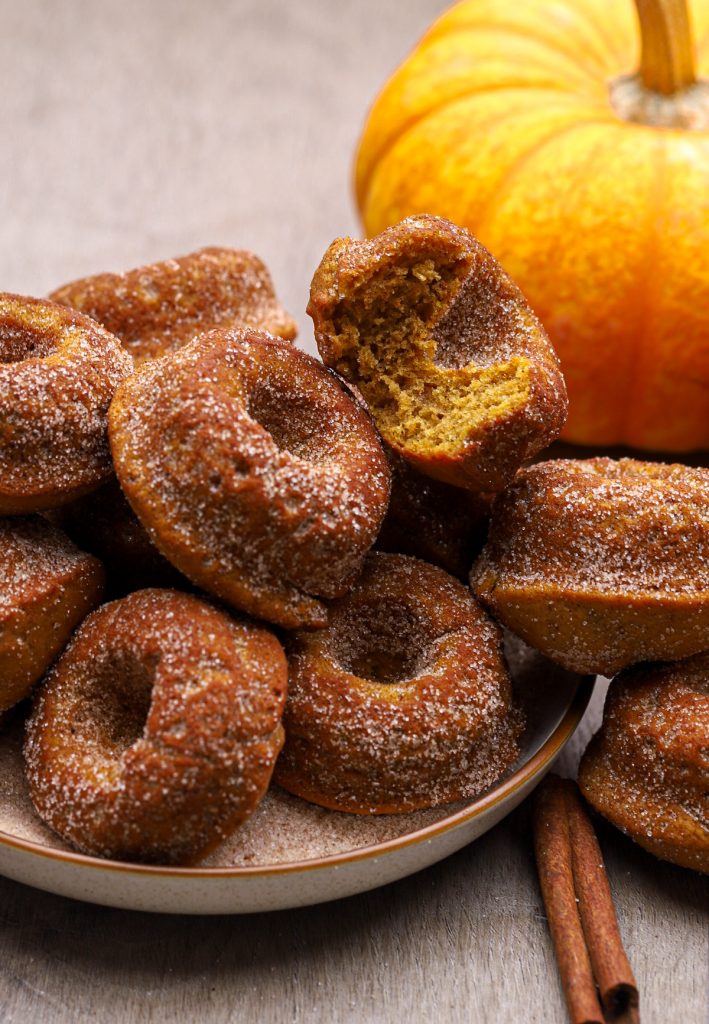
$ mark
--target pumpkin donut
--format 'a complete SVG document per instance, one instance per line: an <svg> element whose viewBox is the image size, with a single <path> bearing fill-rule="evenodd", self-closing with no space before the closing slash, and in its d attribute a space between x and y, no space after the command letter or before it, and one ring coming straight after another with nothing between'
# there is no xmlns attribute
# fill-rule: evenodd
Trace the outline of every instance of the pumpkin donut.
<svg viewBox="0 0 709 1024"><path fill-rule="evenodd" d="M566 391L555 354L541 326L515 284L470 233L441 218L425 215L406 219L370 240L337 239L328 249L313 278L308 309L314 323L317 345L324 361L361 390L385 442L425 474L473 491L499 491L512 477L520 464L540 451L559 434L567 413Z"/></svg>
<svg viewBox="0 0 709 1024"><path fill-rule="evenodd" d="M502 651L502 634L462 585L439 568L407 556L374 552L367 558L362 576L348 595L332 603L327 627L316 632L296 632L289 647L289 695L284 718L286 741L273 778L289 792L330 809L356 813L399 813L474 797L498 779L517 759L524 715L513 704L510 678Z"/></svg>
<svg viewBox="0 0 709 1024"><path fill-rule="evenodd" d="M68 641L74 629L101 600L104 582L103 568L98 560L81 551L59 530L39 516L0 519L0 695L0 714L26 697Z"/></svg>
<svg viewBox="0 0 709 1024"><path fill-rule="evenodd" d="M483 604L505 625L550 658L571 671L610 676L638 661L680 659L709 648L709 470L624 459L595 458L586 460L553 460L521 470L513 484L495 501L487 543L471 574L472 587Z"/></svg>
<svg viewBox="0 0 709 1024"><path fill-rule="evenodd" d="M296 336L296 324L278 302L269 272L263 262L251 252L226 248L210 247L182 257L159 262L122 273L105 273L77 280L52 292L52 299L89 315L115 334L137 362L156 357L181 347L199 334L217 327L226 328L244 325L260 328L288 340Z"/></svg>
<svg viewBox="0 0 709 1024"><path fill-rule="evenodd" d="M0 514L13 514L48 509L94 489L111 474L111 462L106 433L106 413L115 388L132 370L132 361L111 334L86 316L47 301L0 292Z"/></svg>
<svg viewBox="0 0 709 1024"><path fill-rule="evenodd" d="M246 328L204 334L177 352L144 364L117 394L110 410L110 434L117 475L127 498L157 547L186 577L240 609L286 627L324 625L327 611L321 599L339 596L351 586L384 518L389 495L389 467L371 418L334 374L312 357L281 340Z"/></svg>
<svg viewBox="0 0 709 1024"><path fill-rule="evenodd" d="M31 798L40 817L65 840L84 852L118 859L177 864L191 862L218 843L251 813L265 792L284 736L280 721L286 690L286 663L280 644L268 630L230 617L198 598L172 590L143 590L106 605L89 616L40 689L28 724L24 751Z"/></svg>
<svg viewBox="0 0 709 1024"><path fill-rule="evenodd" d="M579 784L586 799L605 817L656 857L709 874L709 652L676 662L638 665L627 670L614 679L607 694L602 725L583 756L579 771Z"/></svg>

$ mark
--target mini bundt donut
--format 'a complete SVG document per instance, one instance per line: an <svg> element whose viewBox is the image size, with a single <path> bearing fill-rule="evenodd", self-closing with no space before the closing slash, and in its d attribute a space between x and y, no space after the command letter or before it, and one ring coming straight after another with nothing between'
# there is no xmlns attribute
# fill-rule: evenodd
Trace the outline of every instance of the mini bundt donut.
<svg viewBox="0 0 709 1024"><path fill-rule="evenodd" d="M89 494L48 513L48 517L65 532L76 544L100 558L106 569L109 596L116 596L147 587L174 587L178 589L192 589L191 584L157 549L130 506L114 475L108 482Z"/></svg>
<svg viewBox="0 0 709 1024"><path fill-rule="evenodd" d="M555 353L523 295L486 249L467 231L437 217L422 215L404 220L370 240L337 239L327 251L312 281L308 311L313 319L317 344L324 361L362 391L385 442L422 472L455 485L478 491L499 491L511 478L519 465L537 453L559 434L567 413L566 390Z"/></svg>
<svg viewBox="0 0 709 1024"><path fill-rule="evenodd" d="M245 325L259 328L288 340L296 336L296 325L277 300L270 275L264 263L251 252L210 246L183 257L159 262L122 273L105 273L77 280L52 292L52 299L89 315L116 335L137 362L177 349L209 329Z"/></svg>
<svg viewBox="0 0 709 1024"><path fill-rule="evenodd" d="M673 663L644 664L632 667L614 679L607 694L602 726L586 750L579 769L579 784L586 799L605 817L652 854L679 865L709 873L709 652Z"/></svg>
<svg viewBox="0 0 709 1024"><path fill-rule="evenodd" d="M367 558L362 575L351 592L331 605L327 628L313 632L300 631L293 636L289 651L289 696L284 717L286 742L273 779L291 793L333 810L360 813L398 813L474 797L498 779L517 759L524 715L513 704L511 684L502 649L502 634L462 585L439 568L407 556L374 552Z"/></svg>
<svg viewBox="0 0 709 1024"><path fill-rule="evenodd" d="M106 418L108 406L118 383L132 371L132 361L112 335L88 317L47 301L0 292L0 515L45 510L94 489L111 474L111 461L106 434Z"/></svg>
<svg viewBox="0 0 709 1024"><path fill-rule="evenodd" d="M641 462L630 459L597 458L585 460L553 460L521 470L513 484L495 501L487 544L472 571L471 581L478 598L501 622L547 656L572 671L610 676L637 661L680 659L709 648L709 471L685 466Z"/></svg>
<svg viewBox="0 0 709 1024"><path fill-rule="evenodd" d="M100 601L103 593L104 575L101 562L76 548L69 538L39 516L0 519L0 689L0 714L26 697L66 644L75 628Z"/></svg>
<svg viewBox="0 0 709 1024"><path fill-rule="evenodd" d="M27 726L25 760L32 801L41 818L64 839L84 852L118 859L176 864L189 863L209 850L251 814L265 792L283 739L281 716L286 693L287 671L282 647L268 630L233 618L196 597L168 590L143 590L101 607L84 622L40 689Z"/></svg>
<svg viewBox="0 0 709 1024"><path fill-rule="evenodd" d="M484 544L493 496L464 490L423 475L389 449L387 453L392 471L392 486L389 507L376 543L378 550L412 555L439 566L462 581L467 579L472 564Z"/></svg>
<svg viewBox="0 0 709 1024"><path fill-rule="evenodd" d="M368 415L334 374L312 357L285 342L254 330L208 332L177 352L143 365L118 391L110 411L110 434L117 475L130 503L161 552L191 580L236 607L286 627L323 625L327 615L322 599L342 595L353 582L384 518L389 495L389 468L380 441Z"/></svg>

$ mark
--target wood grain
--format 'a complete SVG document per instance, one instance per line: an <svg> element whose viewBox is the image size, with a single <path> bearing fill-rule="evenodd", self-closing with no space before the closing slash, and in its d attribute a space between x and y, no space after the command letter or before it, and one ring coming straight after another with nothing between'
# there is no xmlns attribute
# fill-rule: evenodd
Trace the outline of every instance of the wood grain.
<svg viewBox="0 0 709 1024"><path fill-rule="evenodd" d="M365 0L336 4L329 0L152 0L66 0L61 4L0 0L2 88L0 92L0 288L39 294L84 273L122 269L212 243L251 247L269 262L283 301L302 324L301 342L311 348L305 308L310 275L332 237L357 230L350 198L350 161L365 109L386 77L446 0ZM528 810L525 805L494 831L446 862L385 889L327 906L242 918L166 918L89 906L0 880L0 1018L3 1022L174 1021L335 1024L444 1022L564 1021L564 1009L532 862ZM620 926L640 987L645 1024L706 1022L709 957L706 879L655 861L610 828L598 829L619 911ZM600 712L600 692L586 725L560 768L570 771Z"/></svg>

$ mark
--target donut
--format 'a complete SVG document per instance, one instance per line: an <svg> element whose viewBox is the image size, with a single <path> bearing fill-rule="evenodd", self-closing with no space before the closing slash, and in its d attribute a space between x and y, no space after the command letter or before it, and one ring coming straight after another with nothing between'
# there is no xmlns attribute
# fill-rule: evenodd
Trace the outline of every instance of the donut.
<svg viewBox="0 0 709 1024"><path fill-rule="evenodd" d="M331 604L328 625L319 631L296 631L289 643L289 695L284 716L286 742L276 766L274 781L291 793L332 810L363 814L399 813L474 797L496 781L517 759L524 716L514 703L509 673L503 656L501 632L474 600L467 589L441 569L409 556L374 552L367 557L362 575L350 593Z"/></svg>
<svg viewBox="0 0 709 1024"><path fill-rule="evenodd" d="M624 459L595 458L586 460L552 460L521 470L513 484L495 500L486 546L473 569L470 581L479 599L503 624L557 663L572 671L610 676L639 661L679 659L709 649L709 470Z"/></svg>
<svg viewBox="0 0 709 1024"><path fill-rule="evenodd" d="M466 581L473 562L484 544L493 496L464 490L423 475L412 467L400 456L388 449L387 453L392 471L392 485L389 506L375 546L385 552L408 554L439 566L452 575Z"/></svg>
<svg viewBox="0 0 709 1024"><path fill-rule="evenodd" d="M106 568L108 589L111 596L121 596L131 591L148 587L173 587L179 589L191 589L191 584L157 549L131 508L114 476L96 490L47 514L76 544L100 558Z"/></svg>
<svg viewBox="0 0 709 1024"><path fill-rule="evenodd" d="M155 544L171 562L192 581L237 608L287 628L322 625L327 619L324 599L338 597L351 586L380 527L388 503L390 475L387 460L370 417L331 371L287 342L247 328L206 333L177 352L144 364L118 391L110 409L110 436L116 471L127 498Z"/></svg>
<svg viewBox="0 0 709 1024"><path fill-rule="evenodd" d="M278 641L267 629L232 618L199 598L169 590L147 589L101 607L87 618L39 691L27 726L24 754L31 798L40 817L60 836L84 853L124 860L170 864L191 863L232 831L253 811L266 790L283 738L281 719L287 680L285 657Z"/></svg>
<svg viewBox="0 0 709 1024"><path fill-rule="evenodd" d="M709 652L680 661L638 665L621 672L613 681L607 693L602 725L586 750L579 769L579 784L584 796L596 810L656 857L709 874Z"/></svg>
<svg viewBox="0 0 709 1024"><path fill-rule="evenodd" d="M84 278L62 286L51 294L52 299L89 315L118 337L137 362L156 357L181 347L197 335L210 329L235 327L243 324L259 328L288 340L296 336L296 325L277 300L270 275L264 263L251 252L226 248L209 247L179 258L159 262L122 273L106 273Z"/></svg>
<svg viewBox="0 0 709 1024"><path fill-rule="evenodd" d="M327 251L312 280L308 312L313 319L317 344L324 362L361 390L385 442L423 473L469 490L496 492L507 484L521 463L535 455L560 433L567 413L566 390L557 359L543 329L520 291L486 249L467 231L441 218L426 215L410 217L369 240L336 239Z"/></svg>
<svg viewBox="0 0 709 1024"><path fill-rule="evenodd" d="M106 433L108 406L118 383L132 371L132 361L112 335L86 316L47 301L0 292L0 514L20 514L47 509L70 500L99 486L112 472Z"/></svg>
<svg viewBox="0 0 709 1024"><path fill-rule="evenodd" d="M103 568L98 560L81 551L59 530L39 516L0 518L0 695L0 714L27 696L66 644L75 628L101 600L104 582Z"/></svg>

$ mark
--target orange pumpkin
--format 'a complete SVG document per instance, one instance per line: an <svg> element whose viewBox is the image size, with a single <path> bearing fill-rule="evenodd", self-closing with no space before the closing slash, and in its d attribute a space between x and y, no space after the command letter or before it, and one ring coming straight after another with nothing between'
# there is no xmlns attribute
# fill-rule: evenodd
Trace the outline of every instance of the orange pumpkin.
<svg viewBox="0 0 709 1024"><path fill-rule="evenodd" d="M366 231L371 235L410 214L426 212L444 216L469 228L495 255L522 288L547 329L560 356L569 388L571 411L564 437L576 442L600 445L617 444L678 451L709 447L709 84L700 77L709 78L709 0L694 0L689 21L684 0L636 0L638 18L630 0L464 0L441 17L385 87L372 110L361 141L356 170L358 200ZM694 64L692 26L697 46Z"/></svg>

